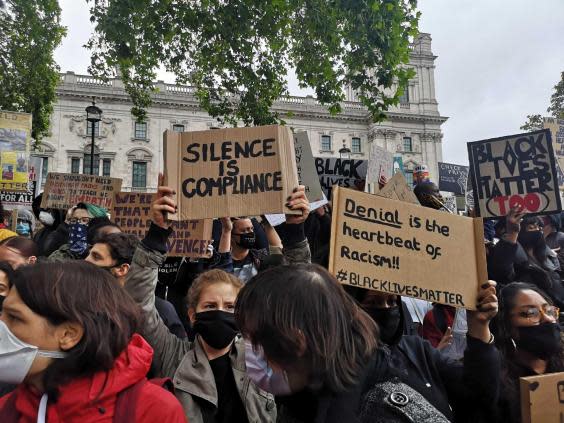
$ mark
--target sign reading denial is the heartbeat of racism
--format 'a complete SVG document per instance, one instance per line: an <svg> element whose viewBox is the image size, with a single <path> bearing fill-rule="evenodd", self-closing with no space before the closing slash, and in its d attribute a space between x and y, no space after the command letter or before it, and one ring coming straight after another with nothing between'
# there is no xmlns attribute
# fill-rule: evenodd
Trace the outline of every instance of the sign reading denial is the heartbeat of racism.
<svg viewBox="0 0 564 423"><path fill-rule="evenodd" d="M542 130L533 132L482 141L468 143L468 149L476 211L484 218L497 218L506 215L512 207L521 206L527 214L547 214L561 211L561 201L559 191L555 157L553 152L550 130Z"/></svg>
<svg viewBox="0 0 564 423"><path fill-rule="evenodd" d="M164 137L165 174L168 185L176 190L178 197L178 213L170 218L177 220L248 216L283 212L289 214L297 213L285 207L286 199L298 185L295 155L291 131L284 126L272 125L260 127L226 129L180 133L166 130Z"/></svg>
<svg viewBox="0 0 564 423"><path fill-rule="evenodd" d="M468 218L434 210L420 206L339 187L333 187L333 210L329 269L341 283L406 296L468 309L475 309L479 287L487 278L482 220ZM460 254L460 245L466 246L469 254Z"/></svg>

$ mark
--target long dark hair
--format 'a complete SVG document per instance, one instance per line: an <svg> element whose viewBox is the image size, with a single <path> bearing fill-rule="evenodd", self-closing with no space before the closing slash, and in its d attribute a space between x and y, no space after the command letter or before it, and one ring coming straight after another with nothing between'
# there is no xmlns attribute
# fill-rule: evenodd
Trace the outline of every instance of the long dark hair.
<svg viewBox="0 0 564 423"><path fill-rule="evenodd" d="M377 345L376 334L376 324L345 292L335 278L320 266L299 264L280 266L260 273L249 281L240 292L236 303L235 316L240 329L244 336L250 339L254 346L262 346L267 358L280 365L290 365L302 358L306 359L314 377L323 382L324 387L334 392L341 392L356 384L373 355ZM300 337L296 334L302 334L305 341L303 346ZM305 345L305 354L301 357L299 352L304 350Z"/></svg>
<svg viewBox="0 0 564 423"><path fill-rule="evenodd" d="M498 292L499 310L498 314L494 320L495 332L495 342L502 355L502 385L515 409L519 403L519 385L520 367L516 360L516 348L511 333L512 329L511 314L516 305L516 298L519 293L525 290L530 290L536 292L548 303L552 305L554 304L548 295L536 286L531 284L520 282L514 282L507 285ZM561 343L561 348L559 353L554 355L548 360L546 373L560 372L564 370L564 339ZM518 414L518 410L514 410L514 412Z"/></svg>
<svg viewBox="0 0 564 423"><path fill-rule="evenodd" d="M92 264L82 261L73 261L62 263L39 263L35 265L21 267L15 272L13 284L22 300L32 311L46 319L54 326L67 322L78 322L84 329L84 335L77 345L68 351L69 355L63 359L54 360L46 370L43 383L50 398L57 399L59 386L73 379L93 374L100 371L109 371L113 366L115 360L128 344L132 336L140 328L141 320L139 308L108 272Z"/></svg>

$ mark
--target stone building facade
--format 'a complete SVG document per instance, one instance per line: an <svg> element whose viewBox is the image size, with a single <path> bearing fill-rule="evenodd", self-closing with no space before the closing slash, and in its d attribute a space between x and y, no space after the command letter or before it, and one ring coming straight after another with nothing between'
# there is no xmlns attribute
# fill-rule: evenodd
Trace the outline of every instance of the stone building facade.
<svg viewBox="0 0 564 423"><path fill-rule="evenodd" d="M38 167L37 171L42 185L48 172L90 173L91 127L87 125L85 109L95 96L97 105L103 110L103 119L95 128L95 174L123 178L123 190L155 190L158 172L163 170L162 135L166 129L182 131L206 130L219 124L199 107L192 87L157 82L158 93L154 95L146 123L137 123L130 112L132 105L121 80L115 79L106 83L92 77L67 72L62 74L51 124L52 133L33 154ZM348 157L367 160L372 142L402 156L406 172L423 163L429 167L432 177L437 174L437 162L442 160L442 138L441 125L447 118L440 116L435 96L434 61L430 34L421 34L411 47L410 66L416 70L416 77L409 81L409 87L400 104L388 111L386 122L373 124L366 109L357 101L353 92L348 90L341 115L333 116L311 96L301 97L293 96L282 98L273 105L273 109L281 113L289 125L296 131L308 131L314 156L339 156L339 151L343 146L351 150Z"/></svg>

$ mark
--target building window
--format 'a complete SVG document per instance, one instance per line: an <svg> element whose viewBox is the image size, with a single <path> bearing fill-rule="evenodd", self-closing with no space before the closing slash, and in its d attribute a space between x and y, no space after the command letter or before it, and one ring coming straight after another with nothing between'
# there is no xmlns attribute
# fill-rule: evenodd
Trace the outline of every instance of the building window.
<svg viewBox="0 0 564 423"><path fill-rule="evenodd" d="M351 145L352 149L352 153L360 153L361 151L361 139L357 137L354 137L353 136Z"/></svg>
<svg viewBox="0 0 564 423"><path fill-rule="evenodd" d="M173 131L178 132L184 132L185 128L184 125L180 124L174 124L173 127Z"/></svg>
<svg viewBox="0 0 564 423"><path fill-rule="evenodd" d="M408 186L410 186L410 187L414 185L413 175L413 171L411 170L404 170L404 171Z"/></svg>
<svg viewBox="0 0 564 423"><path fill-rule="evenodd" d="M412 152L412 138L410 137L403 137L403 150L407 152Z"/></svg>
<svg viewBox="0 0 564 423"><path fill-rule="evenodd" d="M71 158L71 173L74 174L79 174L80 172L80 158L76 158L75 157Z"/></svg>
<svg viewBox="0 0 564 423"><path fill-rule="evenodd" d="M404 91L400 97L399 100L400 104L409 104L409 88L407 85L405 88L404 86Z"/></svg>
<svg viewBox="0 0 564 423"><path fill-rule="evenodd" d="M134 138L136 139L140 139L144 140L147 139L147 123L143 122L135 122L134 134Z"/></svg>
<svg viewBox="0 0 564 423"><path fill-rule="evenodd" d="M146 188L147 167L147 163L143 162L133 161L132 172L132 188L138 189L141 188Z"/></svg>
<svg viewBox="0 0 564 423"><path fill-rule="evenodd" d="M111 160L109 159L103 159L103 163L102 176L105 176L109 177L111 173Z"/></svg>
<svg viewBox="0 0 564 423"><path fill-rule="evenodd" d="M42 157L41 160L41 179L43 185L46 182L48 173L48 157Z"/></svg>
<svg viewBox="0 0 564 423"><path fill-rule="evenodd" d="M331 151L331 136L327 135L322 135L321 138L321 151Z"/></svg>
<svg viewBox="0 0 564 423"><path fill-rule="evenodd" d="M95 136L99 136L100 134L100 121L96 122L94 122L94 134ZM92 134L92 126L93 122L87 121L87 130L86 132L88 136L91 136Z"/></svg>
<svg viewBox="0 0 564 423"><path fill-rule="evenodd" d="M84 155L83 170L83 174L89 175L91 174L90 169L91 159L91 155L85 153ZM99 175L99 163L100 159L98 154L94 154L94 170L93 175Z"/></svg>

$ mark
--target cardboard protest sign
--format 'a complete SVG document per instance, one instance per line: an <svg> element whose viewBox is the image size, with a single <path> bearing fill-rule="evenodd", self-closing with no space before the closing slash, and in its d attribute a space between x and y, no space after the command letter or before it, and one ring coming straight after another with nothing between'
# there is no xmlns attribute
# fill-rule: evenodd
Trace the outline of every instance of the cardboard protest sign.
<svg viewBox="0 0 564 423"><path fill-rule="evenodd" d="M28 181L27 186L28 187L27 191L10 191L0 190L0 200L3 206L26 207L31 207L34 197L35 199L36 181Z"/></svg>
<svg viewBox="0 0 564 423"><path fill-rule="evenodd" d="M466 187L468 176L468 166L459 165L441 162L438 162L439 174L439 190L460 195L464 195L466 191Z"/></svg>
<svg viewBox="0 0 564 423"><path fill-rule="evenodd" d="M4 111L0 111L0 190L22 191L26 191L29 174L29 167L30 147L32 124L32 114Z"/></svg>
<svg viewBox="0 0 564 423"><path fill-rule="evenodd" d="M520 388L522 423L533 423L564 422L564 372L520 378Z"/></svg>
<svg viewBox="0 0 564 423"><path fill-rule="evenodd" d="M206 220L176 221L172 221L171 225L173 232L169 237L167 244L169 256L186 257L202 257L206 256L207 248L212 241L212 228L213 222L210 218ZM135 235L140 239L144 238L151 222L150 215L150 206L155 194L147 193L120 192L116 193L112 216L113 221L121 228L122 232Z"/></svg>
<svg viewBox="0 0 564 423"><path fill-rule="evenodd" d="M310 143L307 132L301 132L294 135L294 143L298 180L300 184L305 186L305 192L307 197L310 202L315 202L323 199L323 193L316 170Z"/></svg>
<svg viewBox="0 0 564 423"><path fill-rule="evenodd" d="M298 214L285 206L287 198L298 185L295 155L292 135L290 129L282 126L273 125L269 126L237 128L190 132L165 131L164 139L165 177L169 186L177 191L178 213L170 216L174 220L199 219L229 216L234 217L275 213Z"/></svg>
<svg viewBox="0 0 564 423"><path fill-rule="evenodd" d="M396 173L386 184L383 188L376 193L376 195L387 198L396 200L403 201L414 204L419 205L419 201L413 192L408 186L405 178L402 173Z"/></svg>
<svg viewBox="0 0 564 423"><path fill-rule="evenodd" d="M378 184L382 177L389 181L392 176L394 165L394 157L392 153L374 143L372 143L369 156L366 180L366 186L365 191L373 193L378 191L379 186Z"/></svg>
<svg viewBox="0 0 564 423"><path fill-rule="evenodd" d="M512 207L519 206L523 207L526 213L531 215L555 213L561 210L561 201L558 187L556 165L549 130L542 130L533 132L468 143L469 158L473 176L472 181L477 215L486 219L491 218L498 218L507 214Z"/></svg>
<svg viewBox="0 0 564 423"><path fill-rule="evenodd" d="M47 181L45 185L42 199L41 208L68 209L81 202L88 203L110 210L113 205L115 194L120 191L122 180L115 178L77 174L49 173L47 177Z"/></svg>
<svg viewBox="0 0 564 423"><path fill-rule="evenodd" d="M341 283L434 302L475 310L479 286L487 279L482 220L458 216L407 203L347 189L336 188L334 192L329 269ZM460 254L461 245L465 247L466 254ZM439 275L456 275L456 277L439 277Z"/></svg>
<svg viewBox="0 0 564 423"><path fill-rule="evenodd" d="M316 157L315 162L317 173L323 190L328 200L331 201L331 193L333 186L339 186L351 188L364 191L365 187L368 161L364 160L333 158L326 158Z"/></svg>

